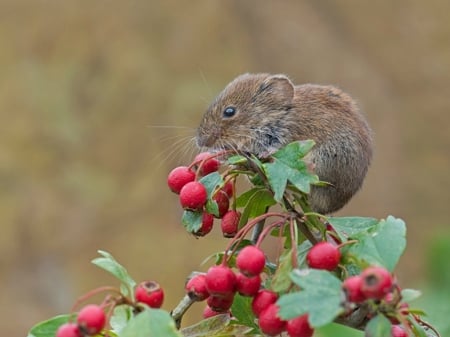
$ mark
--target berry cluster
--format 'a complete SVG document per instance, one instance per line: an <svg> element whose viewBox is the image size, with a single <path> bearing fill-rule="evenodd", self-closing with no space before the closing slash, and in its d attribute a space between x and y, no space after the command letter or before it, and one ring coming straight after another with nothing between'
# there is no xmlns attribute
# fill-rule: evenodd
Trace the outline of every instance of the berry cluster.
<svg viewBox="0 0 450 337"><path fill-rule="evenodd" d="M208 199L208 193L204 185L197 179L219 170L220 163L215 154L211 154L207 152L203 152L195 157L193 163L189 166L180 166L172 170L169 174L167 180L168 185L171 191L179 195L179 200L182 207L186 210L197 212L202 212L202 221L201 226L194 234L197 236L203 236L207 234L212 230L214 217L221 219L221 226L224 237L234 237L237 231L241 213L235 210L230 210L230 200L234 195L234 183L230 180L225 183L222 187L215 190L210 197L217 206L218 213L215 215L208 213L205 207Z"/></svg>
<svg viewBox="0 0 450 337"><path fill-rule="evenodd" d="M111 313L115 306L124 304L129 305L137 312L141 310L140 305L145 304L152 308L160 308L163 302L164 296L163 290L156 281L144 281L137 285L135 289L135 296L133 302L121 294L119 290L115 289L113 290L121 295L112 299L108 296L104 303L100 305L93 304L89 304L83 307L76 315L76 322L69 322L60 326L56 333L56 337L85 337L97 335L104 329ZM106 308L109 314L104 313ZM96 294L95 290L90 296ZM100 291L104 290L101 287Z"/></svg>

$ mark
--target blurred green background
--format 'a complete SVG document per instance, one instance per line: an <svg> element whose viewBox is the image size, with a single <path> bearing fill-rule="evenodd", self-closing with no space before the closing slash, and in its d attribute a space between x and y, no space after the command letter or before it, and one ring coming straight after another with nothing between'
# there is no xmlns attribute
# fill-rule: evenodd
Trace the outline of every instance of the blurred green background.
<svg viewBox="0 0 450 337"><path fill-rule="evenodd" d="M137 280L156 279L165 287L167 295L164 307L169 311L182 296L184 278L193 270L201 269L200 262L211 253L223 249L225 242L217 231L207 238L197 240L185 233L180 224L181 211L177 199L165 186L166 175L173 167L191 160L196 151L192 138L203 111L216 94L235 76L244 72L286 73L297 83L311 82L337 85L350 93L359 101L375 132L376 154L363 190L338 214L384 217L390 214L404 218L408 225L408 248L399 266L398 277L404 287L425 287L423 303L430 312L430 319L445 329L450 309L450 268L448 262L450 239L449 203L450 189L450 2L442 0L397 2L391 1L311 1L203 0L199 1L37 0L0 0L0 221L2 228L0 239L0 319L3 335L23 335L35 323L60 313L67 313L77 297L98 286L117 284L115 280L90 264L98 248L111 252ZM202 306L198 305L186 319L186 323L197 321Z"/></svg>

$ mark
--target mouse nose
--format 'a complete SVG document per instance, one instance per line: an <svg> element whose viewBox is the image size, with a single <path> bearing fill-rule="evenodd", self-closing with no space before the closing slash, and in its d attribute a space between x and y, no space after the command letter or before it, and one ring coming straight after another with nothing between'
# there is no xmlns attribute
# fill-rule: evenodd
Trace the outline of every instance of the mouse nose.
<svg viewBox="0 0 450 337"><path fill-rule="evenodd" d="M204 130L199 129L197 133L196 140L197 146L201 148L201 147L205 147L209 148L213 146L216 142L218 138L218 134L217 130L208 130L208 133L202 131Z"/></svg>

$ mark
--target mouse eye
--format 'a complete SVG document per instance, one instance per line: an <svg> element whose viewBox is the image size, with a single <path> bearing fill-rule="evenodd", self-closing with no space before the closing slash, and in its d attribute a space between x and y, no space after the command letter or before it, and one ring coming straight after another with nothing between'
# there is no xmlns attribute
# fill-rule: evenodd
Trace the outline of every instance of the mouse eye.
<svg viewBox="0 0 450 337"><path fill-rule="evenodd" d="M230 107L226 107L223 112L223 116L226 118L228 118L233 117L236 113L236 108L234 107L228 106Z"/></svg>

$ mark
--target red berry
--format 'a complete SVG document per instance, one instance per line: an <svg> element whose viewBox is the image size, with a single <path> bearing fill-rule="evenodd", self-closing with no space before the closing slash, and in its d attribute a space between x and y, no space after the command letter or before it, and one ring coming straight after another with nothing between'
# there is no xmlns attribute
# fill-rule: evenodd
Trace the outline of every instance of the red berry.
<svg viewBox="0 0 450 337"><path fill-rule="evenodd" d="M308 315L306 314L301 316L300 316L290 320L287 323L286 329L289 336L292 337L310 337L314 334L314 330L309 324L308 319Z"/></svg>
<svg viewBox="0 0 450 337"><path fill-rule="evenodd" d="M247 276L251 276L259 274L264 270L265 264L265 256L262 250L255 246L250 245L245 247L241 250L237 256L236 260L236 264L240 271Z"/></svg>
<svg viewBox="0 0 450 337"><path fill-rule="evenodd" d="M349 302L357 303L361 303L365 301L367 299L365 295L362 293L361 289L363 280L361 276L359 275L355 275L357 276L353 276L349 277L343 281L343 285L342 286L345 293Z"/></svg>
<svg viewBox="0 0 450 337"><path fill-rule="evenodd" d="M266 289L263 289L258 291L258 292L253 299L252 304L252 310L256 317L259 317L260 313L265 310L268 306L276 302L278 298L278 296L276 293Z"/></svg>
<svg viewBox="0 0 450 337"><path fill-rule="evenodd" d="M222 297L212 296L208 297L207 301L207 305L214 311L218 312L223 313L229 310L231 307L233 303L234 297L234 293L230 293L227 297Z"/></svg>
<svg viewBox="0 0 450 337"><path fill-rule="evenodd" d="M75 323L65 323L59 327L56 333L56 337L81 337L83 336L77 324Z"/></svg>
<svg viewBox="0 0 450 337"><path fill-rule="evenodd" d="M213 223L214 219L213 215L205 212L202 215L202 223L200 229L197 230L194 234L194 235L199 236L204 236L209 233L212 229L213 227Z"/></svg>
<svg viewBox="0 0 450 337"><path fill-rule="evenodd" d="M234 192L234 185L232 181L228 181L222 188L222 189L228 196L230 199L233 196Z"/></svg>
<svg viewBox="0 0 450 337"><path fill-rule="evenodd" d="M235 236L238 230L238 227L241 214L239 211L231 210L230 210L223 216L221 222L221 226L222 232L224 237L230 238Z"/></svg>
<svg viewBox="0 0 450 337"><path fill-rule="evenodd" d="M254 276L248 277L241 273L237 273L236 276L237 283L236 284L236 288L240 295L247 296L254 297L258 292L260 288L261 284L261 278L259 274Z"/></svg>
<svg viewBox="0 0 450 337"><path fill-rule="evenodd" d="M191 299L195 301L202 301L206 299L209 295L209 293L206 287L206 276L203 274L198 274L190 279L187 283L185 287L186 292L190 298Z"/></svg>
<svg viewBox="0 0 450 337"><path fill-rule="evenodd" d="M204 152L199 154L194 158L194 162L198 162L198 165L202 165L199 168L200 174L204 176L210 173L217 171L220 165L220 162L215 158L211 158L207 159L207 158L212 156L212 154L207 152Z"/></svg>
<svg viewBox="0 0 450 337"><path fill-rule="evenodd" d="M402 326L398 325L393 325L391 329L391 333L392 337L408 337L408 335L406 331L404 330Z"/></svg>
<svg viewBox="0 0 450 337"><path fill-rule="evenodd" d="M332 271L338 266L341 255L339 249L334 245L330 243L326 242L319 242L312 247L308 253L306 257L307 261L309 267L317 269L322 269Z"/></svg>
<svg viewBox="0 0 450 337"><path fill-rule="evenodd" d="M236 277L233 271L229 267L221 265L217 265L219 266L214 266L209 269L206 274L206 287L209 293L217 297L221 297L225 298L230 296L230 294L234 294L236 287Z"/></svg>
<svg viewBox="0 0 450 337"><path fill-rule="evenodd" d="M388 270L382 267L369 267L362 272L361 276L363 280L361 288L362 293L368 298L377 299L382 299L387 293L391 291L393 284L393 280L392 276Z"/></svg>
<svg viewBox="0 0 450 337"><path fill-rule="evenodd" d="M173 192L178 194L184 185L195 180L195 174L192 170L185 166L181 166L174 169L170 172L168 176L167 181L169 187Z"/></svg>
<svg viewBox="0 0 450 337"><path fill-rule="evenodd" d="M227 194L224 191L220 190L213 196L213 200L216 201L216 202L218 206L218 214L217 218L222 218L229 208L229 198Z"/></svg>
<svg viewBox="0 0 450 337"><path fill-rule="evenodd" d="M181 190L179 195L181 206L186 209L195 210L200 210L205 204L207 200L207 193L206 189L202 183L196 181L192 181L183 186Z"/></svg>
<svg viewBox="0 0 450 337"><path fill-rule="evenodd" d="M140 302L145 304L152 308L161 308L164 298L164 291L157 282L153 281L144 281L137 285L135 292L135 298L137 302Z"/></svg>
<svg viewBox="0 0 450 337"><path fill-rule="evenodd" d="M97 305L91 304L87 305L80 310L77 316L77 321L80 331L86 334L90 335L94 335L100 332L104 328L106 321L106 317L104 312L102 308Z"/></svg>
<svg viewBox="0 0 450 337"><path fill-rule="evenodd" d="M205 319L221 314L225 314L222 312L214 311L214 310L210 308L212 307L206 306L204 310L202 315L204 319ZM230 315L230 312L227 313Z"/></svg>
<svg viewBox="0 0 450 337"><path fill-rule="evenodd" d="M286 328L286 321L282 320L278 315L279 307L274 303L268 306L265 310L263 310L259 316L258 324L262 332L270 336L274 336L279 334L283 332Z"/></svg>

